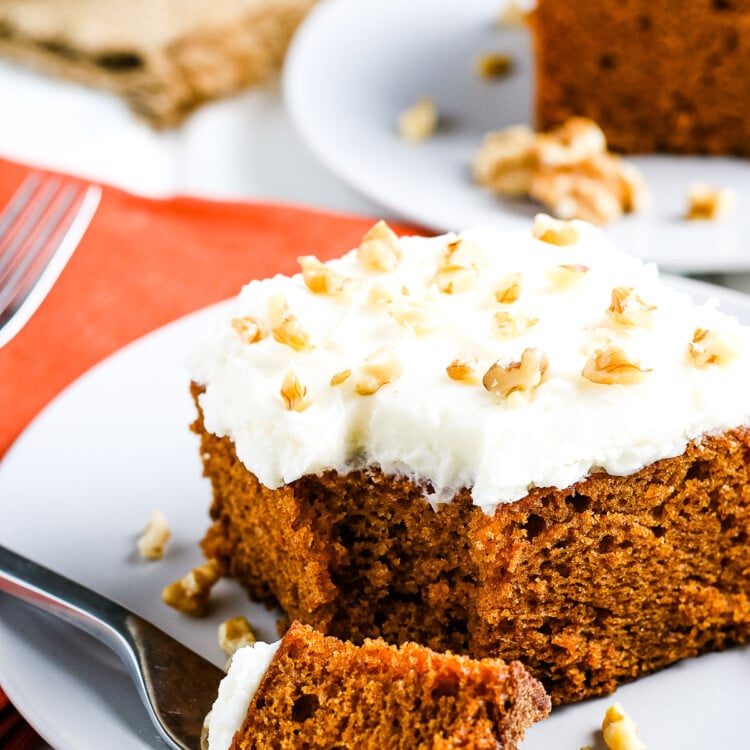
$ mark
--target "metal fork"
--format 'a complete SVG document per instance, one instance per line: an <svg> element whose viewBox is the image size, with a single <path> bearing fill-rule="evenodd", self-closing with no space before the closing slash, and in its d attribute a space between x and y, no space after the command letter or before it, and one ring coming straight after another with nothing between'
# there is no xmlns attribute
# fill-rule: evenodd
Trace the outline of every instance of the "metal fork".
<svg viewBox="0 0 750 750"><path fill-rule="evenodd" d="M8 343L23 327L49 292L78 245L98 206L101 195L101 188L35 172L25 179L0 215L0 348Z"/></svg>
<svg viewBox="0 0 750 750"><path fill-rule="evenodd" d="M0 590L74 625L103 641L121 657L132 678L154 724L170 748L178 750L199 750L201 733L205 717L215 700L220 680L225 676L223 671L181 644L147 621L113 601L23 557L0 545Z"/></svg>

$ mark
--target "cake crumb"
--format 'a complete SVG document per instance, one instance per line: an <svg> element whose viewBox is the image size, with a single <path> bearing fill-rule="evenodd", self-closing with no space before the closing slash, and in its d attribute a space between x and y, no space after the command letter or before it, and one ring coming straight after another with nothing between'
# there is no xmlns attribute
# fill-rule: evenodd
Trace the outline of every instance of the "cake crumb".
<svg viewBox="0 0 750 750"><path fill-rule="evenodd" d="M726 218L734 212L737 202L737 195L734 190L727 188L718 188L701 182L697 182L692 184L688 193L688 207L685 219L690 220L718 220Z"/></svg>
<svg viewBox="0 0 750 750"><path fill-rule="evenodd" d="M433 136L437 129L438 121L438 114L434 101L428 97L423 97L399 114L398 121L398 133L403 140L411 142L423 142Z"/></svg>
<svg viewBox="0 0 750 750"><path fill-rule="evenodd" d="M604 133L594 121L580 117L571 117L559 127L545 133L536 133L526 126L516 126L487 134L474 157L473 168L475 183L505 197L528 197L547 206L556 217L563 219L582 219L598 225L604 225L645 206L648 200L648 193L644 179L636 168L608 151Z"/></svg>
<svg viewBox="0 0 750 750"><path fill-rule="evenodd" d="M243 616L236 616L221 623L218 628L218 640L220 648L230 657L241 647L253 644L258 640L247 618Z"/></svg>
<svg viewBox="0 0 750 750"><path fill-rule="evenodd" d="M647 750L645 746L638 736L636 725L618 702L608 708L602 723L602 732L605 743L610 750Z"/></svg>
<svg viewBox="0 0 750 750"><path fill-rule="evenodd" d="M162 512L158 510L154 510L151 518L144 531L137 541L137 547L142 558L146 560L157 560L162 559L165 546L170 537L170 529L166 518Z"/></svg>
<svg viewBox="0 0 750 750"><path fill-rule="evenodd" d="M513 70L514 65L513 59L510 55L502 53L493 52L479 55L476 59L475 64L475 71L478 77L484 80L494 80L507 77Z"/></svg>
<svg viewBox="0 0 750 750"><path fill-rule="evenodd" d="M220 578L219 566L215 559L211 559L204 564L196 567L186 575L165 587L162 591L162 600L168 605L187 615L198 618L206 615L208 611L210 591Z"/></svg>

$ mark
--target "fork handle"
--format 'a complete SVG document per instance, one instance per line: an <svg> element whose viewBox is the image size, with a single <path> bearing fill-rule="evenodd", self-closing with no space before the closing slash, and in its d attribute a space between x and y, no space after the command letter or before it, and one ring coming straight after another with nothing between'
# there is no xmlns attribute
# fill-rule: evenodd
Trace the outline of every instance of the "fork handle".
<svg viewBox="0 0 750 750"><path fill-rule="evenodd" d="M0 545L0 590L74 625L103 641L122 657L130 652L125 625L127 620L133 613L111 600Z"/></svg>

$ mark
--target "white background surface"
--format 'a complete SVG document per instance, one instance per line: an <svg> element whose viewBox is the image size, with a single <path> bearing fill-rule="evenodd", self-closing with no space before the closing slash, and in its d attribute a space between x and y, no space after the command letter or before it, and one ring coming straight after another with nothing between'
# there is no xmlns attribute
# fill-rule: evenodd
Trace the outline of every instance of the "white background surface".
<svg viewBox="0 0 750 750"><path fill-rule="evenodd" d="M68 391L17 444L0 467L0 499L25 510L0 528L0 539L135 608L219 663L224 660L213 644L216 623L230 610L249 605L229 583L221 583L222 610L213 619L185 627L180 617L159 604L158 590L199 559L196 543L205 528L209 489L200 479L196 446L186 426L193 414L185 392L186 375L179 365L197 322L182 323L118 355ZM220 198L277 200L389 218L418 215L385 199L386 208L348 186L357 180L342 167L334 164L338 178L323 163L322 145L314 155L293 126L276 85L202 108L179 130L156 134L133 117L123 103L110 95L47 79L12 65L0 65L0 156L70 172L152 196L184 193ZM152 747L153 737L127 680L114 657L79 634L1 602L0 679L8 682L12 695L23 707L41 705L40 693L51 700L33 721L59 748ZM642 736L651 747L705 747L740 748L748 746L740 723L750 686L750 654L744 649L689 662L620 690L617 696L642 724ZM600 722L607 699L559 711L555 719L533 731L524 748L576 748L594 741L589 732ZM132 543L155 506L167 510L175 537L168 559L156 567L139 564L132 557ZM402 41L377 50L382 62L409 50ZM720 279L736 288L750 289L750 276L737 274ZM254 611L253 620L264 622L263 636L273 637L272 618ZM359 189L382 200L384 195L368 183ZM431 66L409 68L427 77ZM711 689L713 685L738 686L734 691ZM465 8L474 13L479 4L473 0ZM494 1L482 4L495 12ZM423 28L409 38L418 41Z"/></svg>

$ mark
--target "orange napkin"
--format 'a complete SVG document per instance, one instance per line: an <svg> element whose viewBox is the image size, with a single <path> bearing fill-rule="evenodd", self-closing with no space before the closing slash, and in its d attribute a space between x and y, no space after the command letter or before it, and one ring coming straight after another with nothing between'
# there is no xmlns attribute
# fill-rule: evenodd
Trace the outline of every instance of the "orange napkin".
<svg viewBox="0 0 750 750"><path fill-rule="evenodd" d="M296 207L273 204L218 203L183 197L155 202L105 186L99 208L75 254L42 305L23 330L0 351L0 458L31 419L62 389L98 361L138 337L182 315L237 293L247 280L297 270L296 257L312 253L323 259L334 257L355 246L374 219L340 215ZM4 736L7 699L0 690L0 746L5 750L25 750L35 743L33 732L13 719L13 735ZM0 160L0 206L4 205L30 170L26 167Z"/></svg>

